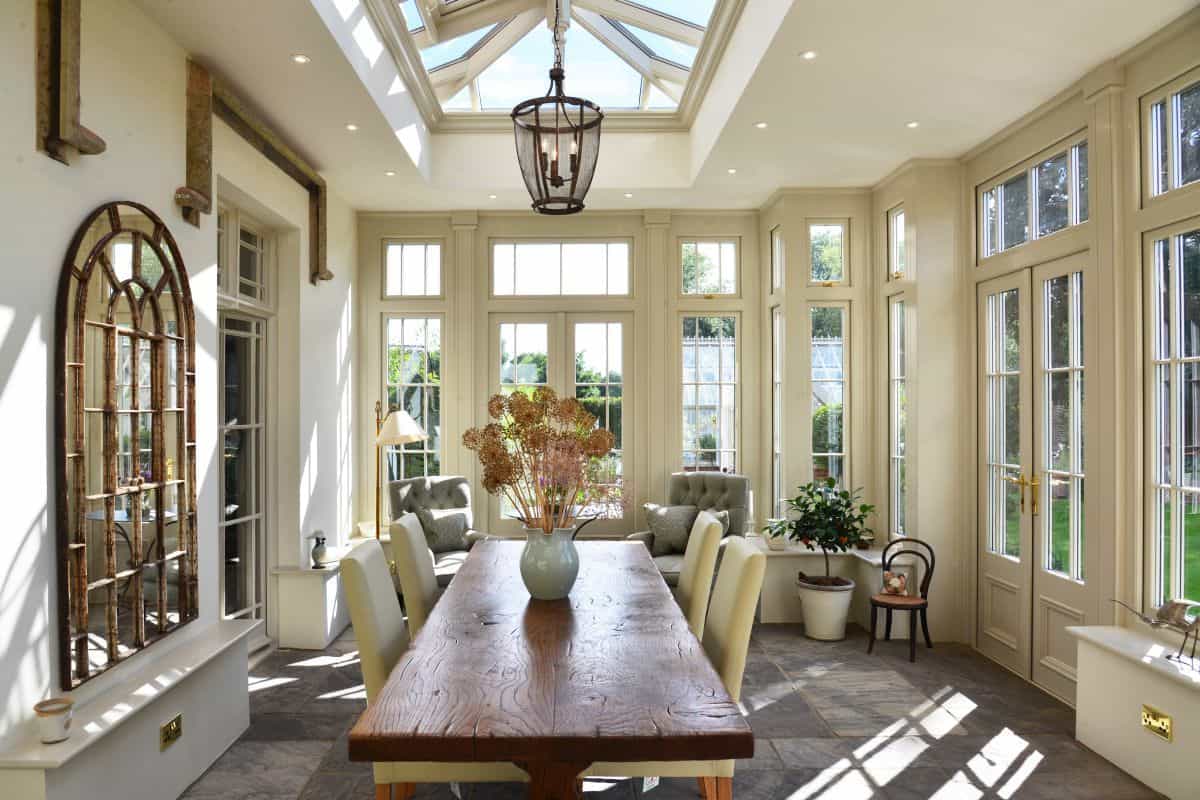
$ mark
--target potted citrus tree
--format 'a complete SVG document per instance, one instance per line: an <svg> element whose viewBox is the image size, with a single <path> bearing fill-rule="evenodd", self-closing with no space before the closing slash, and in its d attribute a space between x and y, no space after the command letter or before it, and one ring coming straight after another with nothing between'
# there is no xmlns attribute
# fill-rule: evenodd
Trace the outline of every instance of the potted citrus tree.
<svg viewBox="0 0 1200 800"><path fill-rule="evenodd" d="M819 548L824 556L825 574L814 576L799 573L798 584L806 635L813 639L836 640L844 639L846 622L855 586L852 580L831 574L829 554L846 552L872 533L867 521L875 506L859 502L862 489L839 490L833 477L800 486L796 496L786 501L788 518L771 521L763 531L772 537L787 537L814 551Z"/></svg>

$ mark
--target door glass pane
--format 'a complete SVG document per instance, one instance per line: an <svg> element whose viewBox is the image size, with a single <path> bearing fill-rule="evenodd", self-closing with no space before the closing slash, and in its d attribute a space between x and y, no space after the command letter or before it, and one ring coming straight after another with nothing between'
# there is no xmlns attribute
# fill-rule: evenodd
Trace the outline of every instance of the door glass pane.
<svg viewBox="0 0 1200 800"><path fill-rule="evenodd" d="M1028 173L1023 172L1004 183L1001 189L1003 206L1002 221L1002 230L1003 236L1001 248L1006 249L1024 243L1028 237L1028 205L1029 201L1028 180Z"/></svg>
<svg viewBox="0 0 1200 800"><path fill-rule="evenodd" d="M519 387L528 390L547 383L548 367L548 325L544 323L503 323L499 326L500 348L500 377L502 391L511 391Z"/></svg>
<svg viewBox="0 0 1200 800"><path fill-rule="evenodd" d="M386 391L386 414L398 409L408 414L426 434L426 439L385 448L386 481L440 474L440 378L443 366L441 362L440 317L416 317L391 317L386 320L386 362L384 376Z"/></svg>
<svg viewBox="0 0 1200 800"><path fill-rule="evenodd" d="M1038 519L1043 539L1044 568L1079 581L1084 580L1083 480L1083 420L1084 398L1082 291L1083 275L1077 272L1054 277L1044 282L1044 313L1042 334L1046 359L1039 385L1043 396L1040 402L1044 417L1039 426L1041 460L1040 487L1031 487L1037 497L1043 498Z"/></svg>
<svg viewBox="0 0 1200 800"><path fill-rule="evenodd" d="M987 296L985 308L985 416L986 496L987 512L985 516L987 545L990 552L1013 557L1020 557L1020 536L1022 488L1018 483L1022 468L1020 447L1021 417L1019 332L1019 290L1011 289Z"/></svg>
<svg viewBox="0 0 1200 800"><path fill-rule="evenodd" d="M1067 227L1069 206L1068 191L1069 182L1068 153L1064 152L1041 163L1036 169L1037 189L1038 235L1044 236Z"/></svg>
<svg viewBox="0 0 1200 800"><path fill-rule="evenodd" d="M1181 296L1179 301L1181 350L1184 357L1193 357L1200 356L1200 230L1178 237L1181 245Z"/></svg>
<svg viewBox="0 0 1200 800"><path fill-rule="evenodd" d="M617 519L623 516L621 498L623 475L623 449L622 410L623 399L622 368L623 327L620 322L590 322L574 324L574 368L575 396L598 421L599 426L613 432L614 448L597 468L599 482L611 487L609 501L587 511L607 519Z"/></svg>
<svg viewBox="0 0 1200 800"><path fill-rule="evenodd" d="M845 447L844 433L845 415L844 401L845 385L845 327L846 309L838 306L812 307L810 312L811 340L811 426L814 481L833 476L840 484L843 474Z"/></svg>
<svg viewBox="0 0 1200 800"><path fill-rule="evenodd" d="M1180 168L1180 185L1184 185L1200 180L1200 82L1179 93L1178 97L1179 131L1178 145Z"/></svg>

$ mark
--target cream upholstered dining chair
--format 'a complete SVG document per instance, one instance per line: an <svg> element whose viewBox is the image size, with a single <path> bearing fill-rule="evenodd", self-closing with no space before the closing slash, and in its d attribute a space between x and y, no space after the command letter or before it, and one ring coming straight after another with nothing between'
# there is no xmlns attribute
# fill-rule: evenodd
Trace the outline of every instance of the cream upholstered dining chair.
<svg viewBox="0 0 1200 800"><path fill-rule="evenodd" d="M410 636L415 637L424 624L438 596L438 587L433 558L428 548L424 531L417 516L412 513L405 513L390 526L391 542L397 575L404 598L404 608L407 613Z"/></svg>
<svg viewBox="0 0 1200 800"><path fill-rule="evenodd" d="M368 700L377 696L408 643L409 637L382 547L377 540L369 540L354 548L341 559L340 568L353 626L359 647L359 657ZM377 762L373 764L377 800L406 800L413 795L415 783L484 782L523 782L528 780L526 773L510 763L407 762Z"/></svg>
<svg viewBox="0 0 1200 800"><path fill-rule="evenodd" d="M741 686L755 614L765 571L765 555L744 539L739 537L728 541L713 593L709 615L701 641L706 653L718 672L727 691L735 702L740 701ZM642 762L597 762L587 769L585 774L592 776L658 777L697 777L705 800L731 800L735 760Z"/></svg>
<svg viewBox="0 0 1200 800"><path fill-rule="evenodd" d="M692 526L679 575L678 583L674 590L675 596L687 619L691 630L699 638L703 638L706 618L712 587L718 552L722 536L722 524L710 511L701 511Z"/></svg>

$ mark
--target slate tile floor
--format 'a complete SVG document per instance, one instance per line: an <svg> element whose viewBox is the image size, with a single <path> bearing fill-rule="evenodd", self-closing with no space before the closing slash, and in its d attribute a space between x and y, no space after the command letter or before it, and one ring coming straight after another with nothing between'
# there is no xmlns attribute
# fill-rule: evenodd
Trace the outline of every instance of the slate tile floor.
<svg viewBox="0 0 1200 800"><path fill-rule="evenodd" d="M866 633L856 628L844 643L819 643L804 639L798 626L760 625L755 629L746 670L742 698L756 736L756 757L738 763L734 781L735 800L812 800L1032 798L1130 800L1160 796L1074 741L1072 710L961 645L939 644L933 650L919 649L917 664L909 664L905 642L880 643L873 656L866 655ZM323 652L279 650L250 670L251 727L185 794L190 800L373 800L371 766L347 761L346 734L366 703L352 630ZM657 787L643 793L641 782L590 780L585 787L587 800L696 800L696 781L664 779ZM516 800L525 796L522 785L461 786L461 795L470 800ZM454 800L448 786L420 785L417 798Z"/></svg>

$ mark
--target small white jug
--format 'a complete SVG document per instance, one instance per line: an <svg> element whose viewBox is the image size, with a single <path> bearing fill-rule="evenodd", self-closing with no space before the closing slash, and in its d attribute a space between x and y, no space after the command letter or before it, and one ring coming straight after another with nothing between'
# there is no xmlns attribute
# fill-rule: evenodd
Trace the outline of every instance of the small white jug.
<svg viewBox="0 0 1200 800"><path fill-rule="evenodd" d="M73 701L68 698L60 697L41 701L35 705L34 710L38 718L40 739L43 744L50 744L60 742L68 739L73 715Z"/></svg>

